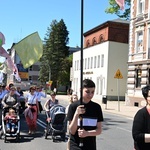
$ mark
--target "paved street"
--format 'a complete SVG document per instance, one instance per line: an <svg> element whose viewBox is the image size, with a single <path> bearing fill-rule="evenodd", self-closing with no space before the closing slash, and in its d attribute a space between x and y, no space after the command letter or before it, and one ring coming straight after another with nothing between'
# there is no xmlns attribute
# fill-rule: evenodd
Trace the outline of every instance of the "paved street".
<svg viewBox="0 0 150 150"><path fill-rule="evenodd" d="M103 112L104 116L104 121L102 125L103 130L101 135L97 136L97 150L120 150L120 149L124 150L128 150L133 149L133 142L131 132L132 124L132 120L134 115L138 110L140 108L134 107L130 107L125 105L124 102L120 102L119 107L120 105L120 111L118 111L118 103L117 101L113 102L112 101L108 101L107 106L98 101L99 100L94 99L93 101L99 102L102 107ZM45 118L46 120L46 118L44 110L40 115L38 121L38 131L35 136L31 136L27 135L28 131L23 115L21 118L22 118L21 123L21 138L19 142L19 143L14 142L14 141L6 143L4 143L4 139L0 140L0 150L20 150L20 149L24 150L28 150L32 149L39 150L43 149L44 150L50 149L51 150L56 149L54 150L66 149L66 142L59 141L57 142L53 142L49 137L47 141L43 136L44 134L44 130L46 126ZM68 106L68 99L67 95L57 95L56 99L59 99L60 104L64 106ZM42 104L44 104L45 100L49 98L49 96L46 97L48 98L43 98L42 100Z"/></svg>

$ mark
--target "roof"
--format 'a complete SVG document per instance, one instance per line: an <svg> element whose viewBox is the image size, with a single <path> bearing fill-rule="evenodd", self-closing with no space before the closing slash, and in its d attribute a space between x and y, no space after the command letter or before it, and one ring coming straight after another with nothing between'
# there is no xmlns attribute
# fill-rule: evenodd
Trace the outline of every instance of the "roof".
<svg viewBox="0 0 150 150"><path fill-rule="evenodd" d="M117 24L121 23L119 24L125 24L129 26L129 21L118 18L119 19L109 20L91 29L83 34L85 36L86 36L92 33L93 32L95 32L105 27L109 27L107 26L112 23L117 23L115 24L119 23Z"/></svg>

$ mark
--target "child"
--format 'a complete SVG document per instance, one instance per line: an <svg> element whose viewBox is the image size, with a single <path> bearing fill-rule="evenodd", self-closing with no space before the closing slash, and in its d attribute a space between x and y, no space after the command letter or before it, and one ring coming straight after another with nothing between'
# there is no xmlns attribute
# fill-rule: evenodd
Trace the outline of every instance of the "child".
<svg viewBox="0 0 150 150"><path fill-rule="evenodd" d="M77 94L73 93L69 98L69 105L67 105L65 112L67 116L69 106L70 104L78 100L78 98Z"/></svg>
<svg viewBox="0 0 150 150"><path fill-rule="evenodd" d="M69 104L66 108L65 110L66 116L68 114L68 110L71 103L72 104L74 101L75 103L78 99L78 98L77 94L73 93L70 97ZM70 144L70 138L68 138L67 149L68 150L69 150Z"/></svg>
<svg viewBox="0 0 150 150"><path fill-rule="evenodd" d="M91 100L93 98L95 90L95 84L92 80L88 79L84 79L86 80L83 80L83 86L81 90L83 90L82 101L83 101L81 106L80 101L77 101L71 104L70 104L68 112L67 118L69 122L70 142L70 150L76 150L74 149L83 150L83 149L90 150L96 150L96 136L102 133L102 127L101 123L103 120L103 116L102 112L101 107L100 105L96 103ZM81 128L80 123L80 119L82 115L82 121L83 125ZM81 146L79 145L82 138L82 140L83 145Z"/></svg>
<svg viewBox="0 0 150 150"><path fill-rule="evenodd" d="M14 109L10 108L8 113L6 114L5 118L6 122L6 126L7 132L11 132L9 131L14 132L15 130L17 120L17 116Z"/></svg>

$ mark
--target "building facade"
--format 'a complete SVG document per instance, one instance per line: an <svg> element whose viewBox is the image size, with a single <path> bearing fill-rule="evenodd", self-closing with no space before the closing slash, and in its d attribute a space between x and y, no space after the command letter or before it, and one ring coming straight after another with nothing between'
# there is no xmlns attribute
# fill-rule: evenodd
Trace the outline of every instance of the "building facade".
<svg viewBox="0 0 150 150"><path fill-rule="evenodd" d="M129 23L128 21L124 21L120 19L109 21L108 21L84 33L84 38L83 61L83 79L84 79L88 78L93 80L94 81L96 85L95 98L102 99L103 96L107 96L107 99L112 100L117 100L119 95L120 99L124 100L125 98L127 75L128 48L129 32ZM80 78L81 72L80 65L81 59L80 55L80 51L73 53L73 61L71 77L72 81L72 87L73 91L77 93L79 96L80 92L80 82L81 84ZM118 79L114 78L115 75L118 69L119 69L123 77L123 79Z"/></svg>
<svg viewBox="0 0 150 150"><path fill-rule="evenodd" d="M8 50L11 58L14 63L17 66L20 78L21 78L21 82L17 81L13 74L13 72L8 72L7 75L7 86L9 83L13 83L17 86L20 86L23 90L27 90L32 85L38 85L42 83L38 80L39 76L40 66L40 62L37 62L31 66L29 68L25 69L24 68L19 57L16 52L13 48L13 47L15 43L14 43L11 48L11 49ZM79 51L80 48L78 47L69 47L69 55L73 54L74 52ZM60 90L64 90L65 89L66 91L66 87L61 86L60 89Z"/></svg>
<svg viewBox="0 0 150 150"><path fill-rule="evenodd" d="M141 106L141 101L142 103L143 98L141 90L142 87L148 84L150 84L150 1L148 0L132 0L131 3L131 15L130 28L129 35L130 33L129 43L128 70L127 85L126 102L128 105L137 106Z"/></svg>

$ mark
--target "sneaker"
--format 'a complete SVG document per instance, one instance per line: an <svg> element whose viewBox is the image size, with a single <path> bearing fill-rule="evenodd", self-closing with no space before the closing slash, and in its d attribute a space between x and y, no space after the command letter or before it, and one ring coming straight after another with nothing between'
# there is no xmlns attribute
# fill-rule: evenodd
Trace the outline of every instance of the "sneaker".
<svg viewBox="0 0 150 150"><path fill-rule="evenodd" d="M30 136L31 132L30 129L28 133Z"/></svg>

